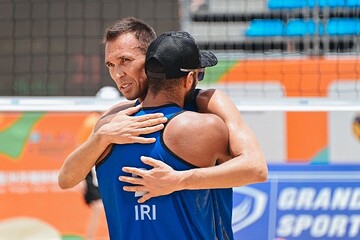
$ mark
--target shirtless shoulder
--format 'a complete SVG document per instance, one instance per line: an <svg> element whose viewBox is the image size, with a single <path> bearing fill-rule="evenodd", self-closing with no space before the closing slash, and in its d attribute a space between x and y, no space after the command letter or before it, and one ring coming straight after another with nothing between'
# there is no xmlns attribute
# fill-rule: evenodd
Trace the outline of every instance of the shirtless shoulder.
<svg viewBox="0 0 360 240"><path fill-rule="evenodd" d="M205 167L214 165L218 159L229 155L227 146L228 132L225 123L217 116L213 114L203 114L187 111L177 116L169 122L164 133L164 139L165 143L174 153L198 167Z"/></svg>

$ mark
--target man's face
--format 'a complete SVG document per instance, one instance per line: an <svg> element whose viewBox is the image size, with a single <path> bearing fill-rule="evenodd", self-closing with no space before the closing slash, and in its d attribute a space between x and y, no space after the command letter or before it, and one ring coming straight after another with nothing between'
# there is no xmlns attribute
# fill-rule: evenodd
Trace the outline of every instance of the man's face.
<svg viewBox="0 0 360 240"><path fill-rule="evenodd" d="M145 97L147 92L147 79L144 68L145 60L145 54L141 51L139 42L131 33L127 33L119 36L116 40L106 43L105 48L105 63L109 70L110 75L116 84L119 90L126 99L133 100L138 98L142 101Z"/></svg>

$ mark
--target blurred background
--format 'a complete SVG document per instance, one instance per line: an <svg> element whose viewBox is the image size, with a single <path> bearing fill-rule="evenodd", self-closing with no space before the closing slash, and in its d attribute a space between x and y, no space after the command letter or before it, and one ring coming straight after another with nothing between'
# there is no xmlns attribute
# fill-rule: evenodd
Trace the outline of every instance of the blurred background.
<svg viewBox="0 0 360 240"><path fill-rule="evenodd" d="M78 189L63 191L57 187L57 173L65 158L81 141L88 132L81 127L96 112L101 112L123 98L110 88L115 87L104 64L104 47L101 42L105 28L121 18L131 16L139 18L152 25L158 34L171 30L183 30L191 33L202 49L214 51L220 63L207 71L200 88L217 88L226 92L236 103L242 116L254 131L264 151L270 170L268 182L234 189L234 213L233 225L236 239L248 240L281 239L360 239L360 216L356 213L360 208L360 0L130 0L1 0L0 5L0 240L2 228L10 229L9 222L26 218L57 234L61 239L82 239L90 212ZM106 227L104 223L99 228L96 239L107 239ZM108 91L105 97L95 96L104 86Z"/></svg>

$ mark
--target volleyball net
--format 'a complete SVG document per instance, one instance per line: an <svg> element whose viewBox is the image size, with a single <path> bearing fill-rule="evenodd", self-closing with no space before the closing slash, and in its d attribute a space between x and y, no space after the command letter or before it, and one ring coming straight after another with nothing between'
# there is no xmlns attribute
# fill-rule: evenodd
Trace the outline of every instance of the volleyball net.
<svg viewBox="0 0 360 240"><path fill-rule="evenodd" d="M359 27L359 4L355 1L298 1L262 0L246 1L224 0L199 0L105 1L65 0L45 1L5 0L0 2L0 77L0 96L94 96L101 87L114 85L104 65L104 47L101 41L105 28L122 17L135 16L148 22L159 33L170 30L185 30L192 34L201 48L213 51L219 57L219 64L207 70L206 76L201 86L205 88L214 86L223 89L231 95L242 100L261 99L265 100L294 97L315 97L345 100L356 100L360 99Z"/></svg>

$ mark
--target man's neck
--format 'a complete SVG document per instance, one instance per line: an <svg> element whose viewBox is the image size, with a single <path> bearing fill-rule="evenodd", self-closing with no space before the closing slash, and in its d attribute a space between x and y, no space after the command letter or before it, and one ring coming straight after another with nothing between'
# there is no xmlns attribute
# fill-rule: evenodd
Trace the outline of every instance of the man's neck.
<svg viewBox="0 0 360 240"><path fill-rule="evenodd" d="M165 94L161 92L155 95L151 94L153 93L148 92L148 93L143 102L142 101L142 106L145 107L153 107L165 105L170 104L175 104L181 107L183 107L184 103L184 99L182 99L179 97L175 99L175 97L170 97L169 94Z"/></svg>

